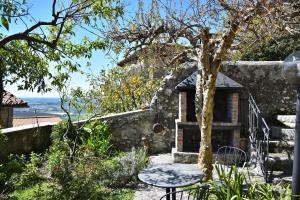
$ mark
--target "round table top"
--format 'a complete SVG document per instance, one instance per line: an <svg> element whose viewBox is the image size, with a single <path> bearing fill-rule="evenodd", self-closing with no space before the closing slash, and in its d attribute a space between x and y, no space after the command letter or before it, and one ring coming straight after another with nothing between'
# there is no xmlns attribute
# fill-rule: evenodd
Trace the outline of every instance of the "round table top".
<svg viewBox="0 0 300 200"><path fill-rule="evenodd" d="M175 163L171 163L169 164L165 164L153 165L148 167L144 169L138 174L138 178L143 182L150 185L158 187L169 188L174 188L188 186L197 183L201 181L203 177L203 172L198 168L196 164L185 164Z"/></svg>

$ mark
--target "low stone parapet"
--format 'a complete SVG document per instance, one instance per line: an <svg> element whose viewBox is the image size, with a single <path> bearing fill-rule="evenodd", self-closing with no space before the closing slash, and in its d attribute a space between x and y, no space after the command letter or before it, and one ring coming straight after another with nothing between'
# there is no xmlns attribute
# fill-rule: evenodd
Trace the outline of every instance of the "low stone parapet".
<svg viewBox="0 0 300 200"><path fill-rule="evenodd" d="M99 117L90 119L91 121L95 120L106 121L109 125L113 143L118 149L126 151L130 150L134 147L143 147L142 137L148 138L150 147L150 152L155 153L166 152L170 151L169 141L165 139L164 134L154 134L152 128L155 121L154 117L155 113L150 109L138 110ZM52 127L58 123L41 123L39 124L35 124L3 129L1 131L7 136L8 140L4 149L1 153L2 155L7 155L13 153L22 154L26 154L32 151L41 152L48 148L50 144L50 135L52 131ZM74 123L80 125L88 121L86 120L82 120Z"/></svg>
<svg viewBox="0 0 300 200"><path fill-rule="evenodd" d="M27 125L23 126L15 127L3 129L0 131L7 136L7 140L5 144L5 149L4 147L1 151L1 156L3 157L10 154L26 154L32 152L30 151L41 152L43 151L49 146L50 142L50 136L52 128L56 123L42 123L40 124Z"/></svg>

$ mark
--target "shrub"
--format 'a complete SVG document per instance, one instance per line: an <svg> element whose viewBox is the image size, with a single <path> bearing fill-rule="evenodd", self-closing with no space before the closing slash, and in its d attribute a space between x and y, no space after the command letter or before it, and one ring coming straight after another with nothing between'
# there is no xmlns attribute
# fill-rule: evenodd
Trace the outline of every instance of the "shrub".
<svg viewBox="0 0 300 200"><path fill-rule="evenodd" d="M277 185L262 183L253 183L251 184L247 183L247 176L245 173L239 172L237 167L235 165L232 169L227 170L223 167L216 165L216 169L218 177L218 181L212 181L208 182L210 189L211 193L212 193L210 197L213 199L220 199L229 200L233 199L240 200L247 200L247 199L251 200L255 199L256 200L272 200L276 199L279 200L286 200L291 198L291 191L288 185L286 186Z"/></svg>
<svg viewBox="0 0 300 200"><path fill-rule="evenodd" d="M64 152L70 155L70 152L75 150L76 154L85 154L91 156L101 157L105 158L112 155L113 151L111 141L111 136L109 132L109 128L107 124L99 121L92 121L88 122L81 127L77 127L76 133L78 138L73 141L70 141L70 138L65 137L68 130L68 123L66 122L59 123L54 129L51 135L52 145L51 144L50 154L56 151ZM74 141L77 145L70 145ZM71 148L75 147L75 149Z"/></svg>
<svg viewBox="0 0 300 200"><path fill-rule="evenodd" d="M2 152L4 149L7 143L8 139L6 135L1 132L1 129L0 132L0 151Z"/></svg>
<svg viewBox="0 0 300 200"><path fill-rule="evenodd" d="M1 191L10 190L10 189L12 186L10 181L11 177L15 174L19 174L23 172L26 164L26 161L25 156L11 156L13 155L9 156L8 161L0 165L0 185Z"/></svg>
<svg viewBox="0 0 300 200"><path fill-rule="evenodd" d="M42 156L38 154L32 153L30 155L30 160L26 162L25 166L22 167L22 173L14 173L12 176L10 180L11 185L16 189L17 188L24 188L30 186L43 180L43 178L40 174L39 167L42 161Z"/></svg>
<svg viewBox="0 0 300 200"><path fill-rule="evenodd" d="M209 182L212 187L212 192L217 198L218 199L228 199L228 200L233 198L236 199L242 199L244 186L246 183L246 178L245 174L241 173L238 172L238 168L235 166L232 167L234 168L226 169L221 165L216 165L215 167L219 180L220 181L214 182Z"/></svg>
<svg viewBox="0 0 300 200"><path fill-rule="evenodd" d="M82 128L78 128L79 137L75 156L69 156L70 148L68 141L64 136L66 130L66 124L62 123L55 128L51 136L52 140L52 144L48 152L43 158L36 154L31 154L31 159L22 166L22 173L12 177L11 182L15 190L10 196L13 199L59 199L63 200L76 199L121 199L132 199L132 190L127 188L133 184L136 179L138 171L144 167L148 160L146 154L143 150L138 149L128 153L122 153L115 155L111 147L110 135L108 131L108 126L100 122L91 122L86 124ZM44 165L41 165L42 160Z"/></svg>
<svg viewBox="0 0 300 200"><path fill-rule="evenodd" d="M108 125L99 121L94 121L84 125L82 130L82 134L81 138L82 146L86 151L91 152L92 152L94 156L99 157L103 157L103 158L111 155L111 146L112 148L111 139L111 135L109 134L109 130Z"/></svg>
<svg viewBox="0 0 300 200"><path fill-rule="evenodd" d="M27 187L22 189L18 189L9 195L9 199L26 200L30 199L33 200L43 199L44 200L48 199L55 200L60 200L62 196L60 192L56 186L50 183L47 182L49 181L45 181Z"/></svg>
<svg viewBox="0 0 300 200"><path fill-rule="evenodd" d="M144 150L142 149L134 149L130 152L125 154L123 154L117 157L112 162L116 164L115 165L112 169L114 170L109 174L110 176L109 180L111 181L107 184L111 187L123 187L129 183L132 182L136 181L138 172L148 164L148 158Z"/></svg>

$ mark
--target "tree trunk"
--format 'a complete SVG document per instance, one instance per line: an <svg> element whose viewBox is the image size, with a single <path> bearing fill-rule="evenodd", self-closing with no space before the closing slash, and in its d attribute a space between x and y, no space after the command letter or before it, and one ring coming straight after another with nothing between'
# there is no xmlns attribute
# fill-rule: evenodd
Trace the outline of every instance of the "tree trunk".
<svg viewBox="0 0 300 200"><path fill-rule="evenodd" d="M198 108L196 114L198 123L200 130L201 138L199 154L198 159L198 165L202 170L204 174L204 180L208 180L212 178L212 174L213 166L212 167L213 158L211 138L213 121L214 96L215 94L215 85L217 73L210 73L206 70L202 69L202 73L200 71L197 77L196 96L197 106Z"/></svg>
<svg viewBox="0 0 300 200"><path fill-rule="evenodd" d="M212 179L212 175L213 165L212 167L213 156L211 139L213 120L213 111L214 105L215 85L218 72L220 69L221 63L232 44L237 32L239 31L239 23L236 21L232 22L228 33L223 36L222 41L219 46L211 40L211 36L209 33L209 28L204 28L202 31L202 48L199 50L197 52L199 58L198 65L198 71L196 89L196 114L197 120L200 130L201 138L199 154L198 159L198 166L203 170L204 174L204 180Z"/></svg>
<svg viewBox="0 0 300 200"><path fill-rule="evenodd" d="M0 98L1 96L0 103L0 128L5 128L7 127L3 127L2 122L3 118L2 120L2 116L3 104L2 105L4 91L3 76L3 74L1 70L0 72Z"/></svg>

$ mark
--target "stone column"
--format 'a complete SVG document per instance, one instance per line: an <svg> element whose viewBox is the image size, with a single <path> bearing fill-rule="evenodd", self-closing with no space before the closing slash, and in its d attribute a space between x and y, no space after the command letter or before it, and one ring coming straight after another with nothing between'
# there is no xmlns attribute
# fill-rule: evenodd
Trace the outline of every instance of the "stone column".
<svg viewBox="0 0 300 200"><path fill-rule="evenodd" d="M232 121L233 124L236 125L238 124L239 112L239 93L232 93L231 97L232 103L231 111ZM233 146L238 147L239 149L240 145L240 128L238 127L233 130Z"/></svg>
<svg viewBox="0 0 300 200"><path fill-rule="evenodd" d="M233 130L233 141L232 142L234 147L240 148L240 130L241 129L237 128Z"/></svg>
<svg viewBox="0 0 300 200"><path fill-rule="evenodd" d="M176 148L177 152L182 152L183 150L183 129L177 129L176 136Z"/></svg>
<svg viewBox="0 0 300 200"><path fill-rule="evenodd" d="M237 93L233 93L231 96L232 103L231 112L232 123L234 124L238 124L239 112L239 94Z"/></svg>
<svg viewBox="0 0 300 200"><path fill-rule="evenodd" d="M179 95L179 121L182 122L186 122L186 118L187 106L187 93L185 92L180 92Z"/></svg>
<svg viewBox="0 0 300 200"><path fill-rule="evenodd" d="M0 112L1 118L1 127L4 128L12 127L13 110L13 108L9 107L8 107L2 107L1 110L1 114Z"/></svg>

